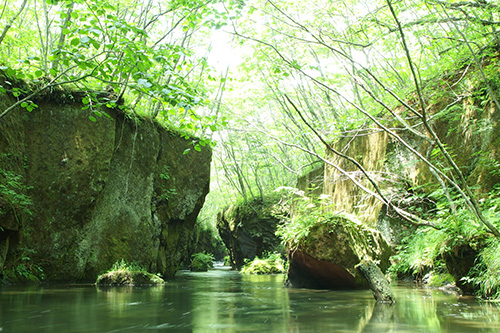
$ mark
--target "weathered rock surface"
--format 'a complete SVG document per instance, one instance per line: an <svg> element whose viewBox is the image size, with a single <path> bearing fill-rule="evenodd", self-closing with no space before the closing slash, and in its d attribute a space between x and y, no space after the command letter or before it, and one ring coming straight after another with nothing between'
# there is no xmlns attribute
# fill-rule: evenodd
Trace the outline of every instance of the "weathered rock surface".
<svg viewBox="0 0 500 333"><path fill-rule="evenodd" d="M333 144L334 148L357 160L378 184L380 190L398 207L425 218L431 217L437 206L428 196L434 191L443 189L441 185L432 174L427 166L399 142L382 131L360 130L356 132L350 132ZM500 182L500 175L490 167L500 161L500 131L499 112L495 110L493 103L478 106L478 102L471 98L463 101L462 108L437 119L433 127L461 169L468 183L473 186L476 195L480 198L485 195ZM417 228L410 225L391 209L360 189L346 176L330 165L325 164L323 194L330 197L331 203L328 209L332 212L344 212L354 215L366 225L380 231L391 246L395 249L404 237L410 236ZM471 286L463 282L463 277L467 275L475 260L478 252L468 251L466 243L463 248L452 248L443 255L448 269L455 279L458 286L465 292L470 292ZM358 169L351 163L327 151L326 157L334 164L343 168L348 174L370 190L376 191ZM400 131L399 135L423 156L429 156L432 148L426 141L412 135L406 131ZM445 97L439 104L430 106L430 113L439 112L447 102ZM302 190L309 185L306 178L305 185L303 180L298 183ZM491 124L478 132L478 124ZM431 156L434 162L440 157ZM304 265L300 270L306 270Z"/></svg>
<svg viewBox="0 0 500 333"><path fill-rule="evenodd" d="M132 118L114 110L106 110L110 117L99 117L95 123L89 120L89 110L81 110L82 104L70 102L69 95L63 104L37 100L38 108L30 113L23 109L14 110L0 120L0 168L20 175L32 202L30 215L21 209L7 205L0 211L0 259L7 268L20 264L19 259L27 248L31 263L41 266L48 280L95 281L96 276L111 267L114 262L120 259L136 263L166 277L173 276L188 246L197 215L202 206L209 187L211 151L207 147L198 152L193 149L187 154L182 154L193 143L149 120ZM6 97L0 103L2 110L14 102Z"/></svg>
<svg viewBox="0 0 500 333"><path fill-rule="evenodd" d="M391 249L379 232L365 226L358 222L339 216L334 216L326 222L317 224L310 228L308 237L294 249L289 249L288 255L289 259L288 284L294 287L300 287L330 289L343 289L364 288L368 287L368 282L356 266L364 260L375 261L383 272L389 267L389 258L391 254Z"/></svg>
<svg viewBox="0 0 500 333"><path fill-rule="evenodd" d="M277 250L280 244L279 238L275 235L276 229L280 220L272 214L280 207L276 206L276 201L265 201L258 199L251 202L240 205L232 205L219 212L217 219L217 227L221 238L227 247L233 266L238 269L242 267L245 259L253 260L257 256L261 257L264 252L273 252Z"/></svg>

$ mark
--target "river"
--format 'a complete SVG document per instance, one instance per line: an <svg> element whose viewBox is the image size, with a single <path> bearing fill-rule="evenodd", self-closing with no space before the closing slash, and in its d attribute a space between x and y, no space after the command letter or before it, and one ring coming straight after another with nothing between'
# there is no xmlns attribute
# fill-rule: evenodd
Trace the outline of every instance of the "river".
<svg viewBox="0 0 500 333"><path fill-rule="evenodd" d="M175 279L160 287L126 287L100 288L90 285L12 286L0 289L0 332L214 332L446 332L500 332L500 304L479 301L471 297L459 297L436 290L418 288L410 284L394 286L397 302L393 306L376 303L370 291L331 291L287 288L283 287L284 275L254 276L242 276L237 272L224 269L217 269L206 272L179 271Z"/></svg>

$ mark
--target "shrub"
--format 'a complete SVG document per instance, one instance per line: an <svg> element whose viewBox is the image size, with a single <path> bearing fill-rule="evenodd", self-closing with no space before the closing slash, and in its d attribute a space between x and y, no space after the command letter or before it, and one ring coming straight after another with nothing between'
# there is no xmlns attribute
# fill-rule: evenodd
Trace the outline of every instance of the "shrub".
<svg viewBox="0 0 500 333"><path fill-rule="evenodd" d="M202 271L207 271L208 269L213 267L214 256L211 254L207 254L203 252L199 252L201 253L196 253L192 255L192 259L190 267L191 271L197 272Z"/></svg>
<svg viewBox="0 0 500 333"><path fill-rule="evenodd" d="M148 272L142 267L136 263L127 263L122 259L119 261L115 262L110 270L106 273L98 276L96 283L98 285L124 286L135 285L152 285L163 284L164 280L158 276Z"/></svg>
<svg viewBox="0 0 500 333"><path fill-rule="evenodd" d="M280 274L286 272L285 262L279 253L273 253L268 255L266 259L261 259L257 257L253 260L244 265L240 272L243 274Z"/></svg>

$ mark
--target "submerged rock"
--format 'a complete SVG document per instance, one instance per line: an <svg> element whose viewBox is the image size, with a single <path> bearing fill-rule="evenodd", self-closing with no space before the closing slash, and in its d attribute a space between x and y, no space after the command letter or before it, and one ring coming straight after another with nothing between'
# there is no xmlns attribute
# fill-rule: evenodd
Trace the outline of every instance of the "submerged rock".
<svg viewBox="0 0 500 333"><path fill-rule="evenodd" d="M289 264L288 278L287 283L294 287L300 287L332 289L348 289L369 287L368 281L356 266L364 260L375 261L383 272L389 267L389 258L391 254L391 249L379 232L364 226L360 223L340 216L333 216L324 222L315 225L310 228L308 236L294 248L288 250Z"/></svg>

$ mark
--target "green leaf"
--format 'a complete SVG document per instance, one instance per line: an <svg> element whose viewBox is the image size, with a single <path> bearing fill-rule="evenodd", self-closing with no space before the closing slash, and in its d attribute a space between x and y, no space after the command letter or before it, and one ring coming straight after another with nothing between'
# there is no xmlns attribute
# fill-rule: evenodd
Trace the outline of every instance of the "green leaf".
<svg viewBox="0 0 500 333"><path fill-rule="evenodd" d="M93 46L96 50L100 48L101 44L97 41L95 39L91 39L90 41Z"/></svg>
<svg viewBox="0 0 500 333"><path fill-rule="evenodd" d="M194 147L195 150L200 152L201 150L201 146L198 144L197 143Z"/></svg>
<svg viewBox="0 0 500 333"><path fill-rule="evenodd" d="M97 120L95 117L91 116L89 116L89 119L94 122L98 121Z"/></svg>
<svg viewBox="0 0 500 333"><path fill-rule="evenodd" d="M152 85L151 83L144 79L138 79L137 82L138 85L146 89L150 88Z"/></svg>

